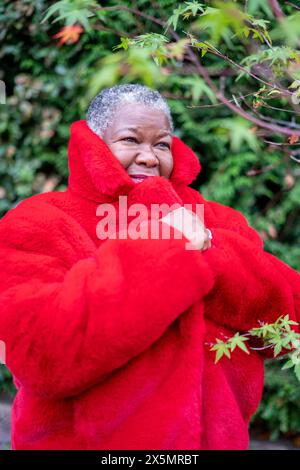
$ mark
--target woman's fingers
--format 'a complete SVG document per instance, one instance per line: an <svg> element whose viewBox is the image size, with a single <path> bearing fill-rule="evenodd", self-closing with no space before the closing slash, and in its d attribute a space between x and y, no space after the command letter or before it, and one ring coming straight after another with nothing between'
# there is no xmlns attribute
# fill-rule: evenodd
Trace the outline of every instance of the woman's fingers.
<svg viewBox="0 0 300 470"><path fill-rule="evenodd" d="M205 251L206 249L211 248L212 242L211 244L212 235L210 230L206 229L205 230L206 237L205 239L202 250L200 251Z"/></svg>
<svg viewBox="0 0 300 470"><path fill-rule="evenodd" d="M204 225L197 215L191 211L184 208L182 207L170 212L160 220L168 224L181 231L188 240L189 240L193 247L190 246L189 249L195 248L196 249L203 250L209 248L211 244L210 243L210 238L209 240L210 232L206 230Z"/></svg>

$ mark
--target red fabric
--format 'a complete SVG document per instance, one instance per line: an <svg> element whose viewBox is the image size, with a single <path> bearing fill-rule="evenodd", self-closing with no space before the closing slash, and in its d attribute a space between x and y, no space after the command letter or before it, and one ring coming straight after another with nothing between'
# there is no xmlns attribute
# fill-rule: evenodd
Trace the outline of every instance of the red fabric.
<svg viewBox="0 0 300 470"><path fill-rule="evenodd" d="M84 120L72 124L69 148L70 184L65 192L53 192L37 195L21 202L0 221L0 268L2 275L0 287L0 339L6 342L7 363L18 389L12 412L12 449L144 449L149 450L188 449L246 449L248 445L248 423L261 398L263 383L263 356L254 350L249 356L236 349L231 360L224 358L215 366L213 353L209 351L209 343L222 333L229 336L257 325L257 321L272 321L284 313L299 321L300 301L300 275L264 250L262 240L239 212L215 202L207 201L189 186L201 169L197 156L179 139L174 137L172 146L174 169L171 178L155 177L138 184L134 183L103 141L88 128ZM203 253L185 249L186 238L176 239L174 230L170 239L98 240L96 233L98 204L109 202L118 205L118 195L128 195L128 207L135 202L147 204L156 203L204 204L205 224L213 233L213 246Z"/></svg>

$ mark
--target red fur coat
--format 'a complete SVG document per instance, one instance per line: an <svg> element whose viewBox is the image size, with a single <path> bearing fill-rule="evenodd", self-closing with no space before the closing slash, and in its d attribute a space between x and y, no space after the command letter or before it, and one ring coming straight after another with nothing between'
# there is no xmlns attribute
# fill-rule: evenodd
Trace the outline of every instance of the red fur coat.
<svg viewBox="0 0 300 470"><path fill-rule="evenodd" d="M258 321L273 321L283 313L299 321L300 303L300 277L298 273L264 250L261 238L248 224L244 216L233 209L205 199L189 186L201 169L197 156L179 139L174 137L172 145L174 168L171 178L155 177L138 184L134 183L103 141L88 128L84 120L72 124L69 148L69 186L65 192L51 192L34 196L21 202L0 221L0 339L6 342L6 360L18 390L12 409L12 449L144 449L148 450L187 449L246 449L248 445L248 422L260 402L263 385L263 356L254 350L250 355L235 349L232 359L222 358L215 366L208 344L222 333L229 336L257 325ZM159 203L204 204L205 224L213 233L213 246L205 252L185 250L186 239L121 239L99 240L96 235L97 205L106 202L117 204L118 195L128 195L128 203Z"/></svg>

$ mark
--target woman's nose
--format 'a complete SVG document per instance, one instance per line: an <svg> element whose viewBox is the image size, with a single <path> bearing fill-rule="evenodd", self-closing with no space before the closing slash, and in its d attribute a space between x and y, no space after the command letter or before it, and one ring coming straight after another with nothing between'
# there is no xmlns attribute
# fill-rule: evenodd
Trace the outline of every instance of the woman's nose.
<svg viewBox="0 0 300 470"><path fill-rule="evenodd" d="M159 163L159 161L155 154L151 148L146 148L148 149L141 149L138 154L136 158L136 163L140 164L144 163L147 167L153 167L158 165Z"/></svg>

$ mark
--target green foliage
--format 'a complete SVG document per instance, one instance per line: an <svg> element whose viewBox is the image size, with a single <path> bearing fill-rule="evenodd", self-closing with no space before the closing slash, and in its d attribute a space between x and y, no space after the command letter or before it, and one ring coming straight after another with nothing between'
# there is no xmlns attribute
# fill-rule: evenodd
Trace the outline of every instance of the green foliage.
<svg viewBox="0 0 300 470"><path fill-rule="evenodd" d="M46 22L51 16L56 16L53 22L64 20L67 25L72 25L77 23L81 23L86 30L90 30L89 18L93 17L95 15L91 8L97 8L97 4L95 1L87 0L61 0L48 8L47 12L45 16L42 21L42 23Z"/></svg>
<svg viewBox="0 0 300 470"><path fill-rule="evenodd" d="M224 356L231 358L231 354L235 349L237 347L244 351L245 353L250 354L245 343L249 339L242 335L237 332L233 337L229 338L225 341L221 340L217 338L216 343L209 349L212 351L216 351L215 364Z"/></svg>
<svg viewBox="0 0 300 470"><path fill-rule="evenodd" d="M300 390L299 383L295 375L289 373L289 370L283 370L279 360L267 360L265 366L265 381L264 392L262 400L256 413L253 417L251 421L252 426L256 425L269 432L271 439L277 439L281 434L285 434L289 436L297 436L300 432Z"/></svg>
<svg viewBox="0 0 300 470"><path fill-rule="evenodd" d="M249 340L251 337L258 338L262 341L262 346L259 348L248 347L251 349L261 349L272 348L274 357L276 357L281 353L285 352L287 355L288 361L284 364L283 369L293 368L298 381L300 382L300 334L290 327L295 326L300 327L298 323L289 319L289 315L281 316L273 323L264 323L260 322L260 327L254 327L247 332L242 334L238 332L232 337L228 338L225 340L216 339L216 343L210 348L210 351L216 351L215 362L216 363L224 356L231 358L231 354L235 349L237 347L249 355L249 350L245 342ZM293 351L291 352L287 354L287 351Z"/></svg>
<svg viewBox="0 0 300 470"><path fill-rule="evenodd" d="M184 2L176 8L173 11L166 23L166 27L165 32L167 31L170 26L172 26L175 31L176 31L178 24L179 18L182 17L183 19L187 19L191 17L191 16L195 17L198 12L204 13L204 4L194 1L192 2Z"/></svg>
<svg viewBox="0 0 300 470"><path fill-rule="evenodd" d="M260 64L267 62L275 76L280 76L284 75L284 68L288 66L291 62L291 60L300 61L299 57L296 50L286 46L276 47L272 47L272 49L261 50L254 54L249 55L242 60L240 64L244 65L245 70L240 72L241 73L237 76L237 80L246 75L247 73L253 65ZM292 86L296 82L293 82Z"/></svg>
<svg viewBox="0 0 300 470"><path fill-rule="evenodd" d="M4 393L6 397L13 397L15 394L16 390L14 385L11 379L11 374L9 370L2 364L0 364L0 402Z"/></svg>
<svg viewBox="0 0 300 470"><path fill-rule="evenodd" d="M299 39L300 17L300 11L295 12L295 13L285 17L273 30L271 36L272 34L273 39L284 40L288 45L294 46L299 45Z"/></svg>
<svg viewBox="0 0 300 470"><path fill-rule="evenodd" d="M265 248L296 269L300 270L300 203L298 142L290 143L287 136L260 128L218 101L215 93L188 56L188 50L194 50L218 91L222 90L231 103L265 122L288 126L298 131L297 116L299 112L299 14L287 3L282 8L285 16L281 22L276 21L269 3L261 0L209 2L162 0L158 1L134 0L97 2L90 0L65 0L55 3L48 0L19 0L15 2L3 0L0 5L0 49L1 63L0 80L5 80L8 102L0 107L0 216L23 199L42 191L63 190L68 183L67 146L70 122L84 118L90 100L104 87L120 83L138 82L157 88L168 100L174 119L175 131L200 157L203 171L193 185L207 198L240 210L264 240ZM265 396L257 418L280 433L300 429L299 408L299 393L291 369L281 371L285 378L283 387L273 378L270 382L267 368ZM85 28L78 40L60 46L54 36L65 26L77 26ZM231 338L230 355L235 347L247 347L248 342L236 337ZM8 370L1 366L0 389L10 383ZM275 405L279 400L282 406L277 414ZM171 34L175 28L178 38Z"/></svg>

